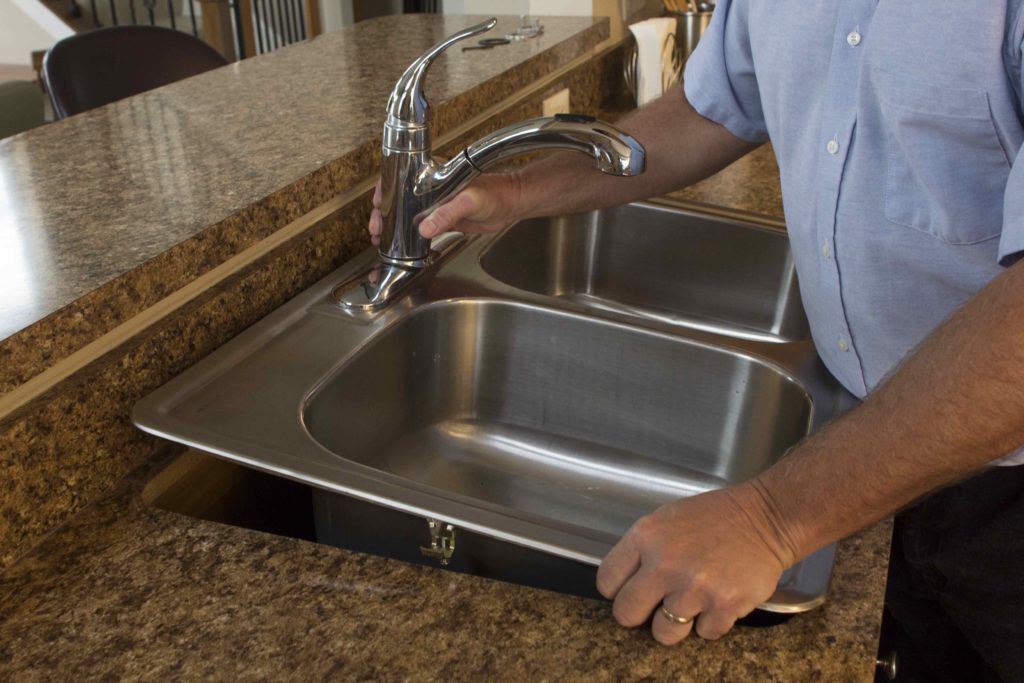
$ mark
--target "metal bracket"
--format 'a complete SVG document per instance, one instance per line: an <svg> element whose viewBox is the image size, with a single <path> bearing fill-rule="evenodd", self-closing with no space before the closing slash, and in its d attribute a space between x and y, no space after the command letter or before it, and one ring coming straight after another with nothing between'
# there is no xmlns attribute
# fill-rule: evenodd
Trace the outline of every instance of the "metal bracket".
<svg viewBox="0 0 1024 683"><path fill-rule="evenodd" d="M456 531L455 526L437 519L427 518L428 526L431 537L431 547L420 547L421 554L426 557L438 559L442 566L447 566L455 551Z"/></svg>

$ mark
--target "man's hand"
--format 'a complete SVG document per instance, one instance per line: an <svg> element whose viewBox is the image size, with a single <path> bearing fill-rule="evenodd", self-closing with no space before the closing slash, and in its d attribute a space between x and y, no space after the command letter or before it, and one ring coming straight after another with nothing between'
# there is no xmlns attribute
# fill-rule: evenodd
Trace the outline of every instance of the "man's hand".
<svg viewBox="0 0 1024 683"><path fill-rule="evenodd" d="M782 538L760 491L751 483L672 502L636 522L605 558L597 574L597 589L608 599L614 598L613 614L619 623L630 628L644 624L654 611L652 633L659 642L671 646L688 636L695 624L699 636L715 640L729 631L737 619L746 615L772 595L783 572L797 560ZM662 603L672 614L694 620L688 624L675 624L659 613Z"/></svg>
<svg viewBox="0 0 1024 683"><path fill-rule="evenodd" d="M493 233L501 230L522 217L518 209L521 196L519 175L513 173L481 174L448 201L435 208L422 222L419 227L420 234L427 239L450 231L469 233ZM373 199L373 207L368 227L372 243L379 246L382 225L381 210L381 184L378 180Z"/></svg>

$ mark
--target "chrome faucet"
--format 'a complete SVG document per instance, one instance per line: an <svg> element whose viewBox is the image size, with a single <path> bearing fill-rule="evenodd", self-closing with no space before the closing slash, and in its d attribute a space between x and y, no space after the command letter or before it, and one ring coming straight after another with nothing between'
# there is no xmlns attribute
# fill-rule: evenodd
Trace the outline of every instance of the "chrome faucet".
<svg viewBox="0 0 1024 683"><path fill-rule="evenodd" d="M409 66L397 82L389 98L382 145L380 262L369 276L358 283L348 282L335 289L334 297L343 307L369 311L383 306L421 270L436 259L430 240L419 235L419 224L430 212L490 166L517 155L544 149L566 149L580 151L594 158L599 170L612 175L631 176L644 172L646 151L634 138L610 125L588 116L563 114L524 121L499 130L469 145L449 161L442 163L433 159L430 132L430 107L423 90L425 74L435 59L452 44L488 31L496 25L496 18L492 18L452 35L434 46Z"/></svg>

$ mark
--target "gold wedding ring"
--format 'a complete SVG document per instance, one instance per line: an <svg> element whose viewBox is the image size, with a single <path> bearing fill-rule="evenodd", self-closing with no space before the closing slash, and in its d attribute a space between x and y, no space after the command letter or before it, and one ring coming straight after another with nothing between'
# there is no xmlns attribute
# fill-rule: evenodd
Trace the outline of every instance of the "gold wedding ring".
<svg viewBox="0 0 1024 683"><path fill-rule="evenodd" d="M692 622L692 618L677 616L668 610L664 603L661 606L661 614L669 621L676 624L688 624Z"/></svg>

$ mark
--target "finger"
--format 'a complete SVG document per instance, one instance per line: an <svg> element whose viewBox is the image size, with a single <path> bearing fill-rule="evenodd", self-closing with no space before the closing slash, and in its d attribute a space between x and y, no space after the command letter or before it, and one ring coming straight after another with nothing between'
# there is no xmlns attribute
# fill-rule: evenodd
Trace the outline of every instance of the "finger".
<svg viewBox="0 0 1024 683"><path fill-rule="evenodd" d="M616 595L613 607L613 613L616 619L621 625L629 627L639 626L646 622L654 610L662 601L665 595L665 588L658 576L652 572L641 567L626 583Z"/></svg>
<svg viewBox="0 0 1024 683"><path fill-rule="evenodd" d="M382 224L382 218L380 210L375 208L371 212L368 224L368 231L373 236L381 234Z"/></svg>
<svg viewBox="0 0 1024 683"><path fill-rule="evenodd" d="M640 567L640 555L639 550L628 536L621 539L604 558L597 572L596 587L603 596L609 599L613 599L626 582Z"/></svg>
<svg viewBox="0 0 1024 683"><path fill-rule="evenodd" d="M380 209L382 201L382 183L381 179L378 179L375 188L372 200L373 207Z"/></svg>
<svg viewBox="0 0 1024 683"><path fill-rule="evenodd" d="M457 195L450 201L440 206L422 221L419 227L420 233L424 238L430 238L453 229L461 220L475 216L481 210L481 198L479 193L471 189L467 189Z"/></svg>
<svg viewBox="0 0 1024 683"><path fill-rule="evenodd" d="M731 630L735 623L737 616L726 610L715 610L701 614L696 624L696 630L699 636L707 640L715 640L722 637Z"/></svg>
<svg viewBox="0 0 1024 683"><path fill-rule="evenodd" d="M665 645L673 645L684 639L691 633L695 622L699 623L703 616L697 617L701 610L701 604L692 593L677 591L670 594L658 605L652 621L652 635L659 642ZM690 623L676 623L667 618L662 610L662 606L668 609L673 615L690 619Z"/></svg>

